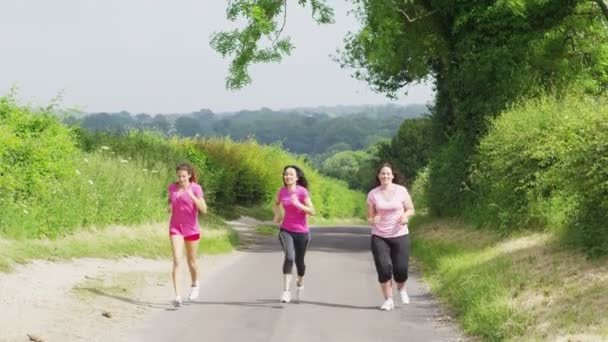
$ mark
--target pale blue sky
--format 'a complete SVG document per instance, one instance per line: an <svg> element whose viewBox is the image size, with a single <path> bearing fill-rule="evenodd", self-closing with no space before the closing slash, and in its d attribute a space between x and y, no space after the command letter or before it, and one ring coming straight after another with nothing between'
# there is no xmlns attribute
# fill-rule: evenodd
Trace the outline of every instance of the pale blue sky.
<svg viewBox="0 0 608 342"><path fill-rule="evenodd" d="M301 106L373 104L389 103L388 99L381 94L373 93L365 83L351 78L350 71L342 69L328 57L342 44L342 39L349 30L356 30L358 25L354 17L345 15L349 7L347 0L329 0L336 10L336 25L317 26L309 17L309 11L300 8L294 0L289 3L288 22L285 32L292 37L296 47L292 55L279 64L257 65L250 70L255 82L242 91L227 91L223 85L229 64L209 47L209 37L213 32L232 27L225 17L226 0L1 0L0 5L0 42L2 49L0 60L0 94L5 94L14 83L18 86L20 100L44 104L63 90L63 106L78 106L87 111L121 111L156 113L189 112L204 108L221 111L266 107L277 109ZM396 103L427 103L433 96L430 85L421 85L409 88L409 94L401 97Z"/></svg>

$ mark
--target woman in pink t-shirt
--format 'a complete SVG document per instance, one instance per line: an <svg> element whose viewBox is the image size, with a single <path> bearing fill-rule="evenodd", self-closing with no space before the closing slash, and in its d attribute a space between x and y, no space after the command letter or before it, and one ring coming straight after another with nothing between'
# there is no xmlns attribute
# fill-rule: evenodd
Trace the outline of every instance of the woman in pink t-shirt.
<svg viewBox="0 0 608 342"><path fill-rule="evenodd" d="M409 297L407 293L405 283L408 277L409 248L408 225L409 218L414 215L414 206L406 188L399 184L398 175L390 164L385 163L380 166L376 174L376 187L369 192L367 197L368 221L372 226L371 249L383 295L385 300L380 309L385 310L392 310L394 306L392 295L392 279L396 282L403 304L409 303Z"/></svg>
<svg viewBox="0 0 608 342"><path fill-rule="evenodd" d="M172 277L175 294L174 304L177 306L181 305L181 298L178 288L178 279L177 279L182 262L183 251L185 245L187 260L191 276L191 291L189 296L189 300L193 300L197 298L199 294L199 288L197 258L197 253L200 236L200 227L198 221L198 212L207 213L207 207L201 186L195 182L197 181L195 171L191 165L187 163L183 163L176 167L176 174L177 182L169 184L168 191L168 195L169 205L168 210L171 215L169 227L169 233L172 247L173 263Z"/></svg>
<svg viewBox="0 0 608 342"><path fill-rule="evenodd" d="M274 207L274 215L273 222L280 223L279 239L284 251L283 273L284 277L281 301L286 303L290 302L291 298L290 286L293 266L295 261L298 276L296 298L298 301L302 299L303 284L306 266L304 262L304 258L308 244L310 240L310 234L307 219L307 215L314 215L314 208L307 189L308 183L302 170L296 166L292 165L287 165L283 171L283 178L284 186L278 192ZM284 212L283 220L280 217L280 208L282 205Z"/></svg>

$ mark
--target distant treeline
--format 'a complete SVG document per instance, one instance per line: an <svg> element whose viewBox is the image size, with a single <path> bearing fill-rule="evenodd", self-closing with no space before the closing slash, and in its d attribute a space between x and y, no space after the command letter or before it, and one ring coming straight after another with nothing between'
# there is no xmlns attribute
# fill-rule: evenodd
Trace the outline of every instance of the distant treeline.
<svg viewBox="0 0 608 342"><path fill-rule="evenodd" d="M427 113L427 107L423 105L398 106L393 104L383 106L351 106L304 108L280 111L263 108L259 110L217 114L205 109L187 114L132 114L127 112L111 113L93 113L78 117L70 116L63 120L69 124L78 124L82 127L93 132L100 131L123 132L131 130L155 130L165 134L186 137L219 137L228 136L237 141L253 137L260 143L267 144L281 142L284 148L294 153L303 154L317 154L334 151L353 150L363 149L383 139L389 139L395 135L404 119L418 117Z"/></svg>

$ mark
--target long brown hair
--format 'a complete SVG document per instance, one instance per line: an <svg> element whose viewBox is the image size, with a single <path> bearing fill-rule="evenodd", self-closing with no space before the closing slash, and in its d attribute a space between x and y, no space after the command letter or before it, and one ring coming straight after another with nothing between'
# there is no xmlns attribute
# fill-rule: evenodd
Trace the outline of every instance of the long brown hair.
<svg viewBox="0 0 608 342"><path fill-rule="evenodd" d="M393 183L395 184L404 185L403 180L398 170L395 169L390 163L386 162L384 162L378 167L376 172L375 175L375 187L377 187L381 185L381 183L378 176L383 168L386 167L390 168L394 177L393 179Z"/></svg>
<svg viewBox="0 0 608 342"><path fill-rule="evenodd" d="M189 181L192 183L196 183L197 181L197 177L196 172L194 168L191 164L185 162L178 165L177 165L176 169L176 173L179 171L185 171L189 173L190 175Z"/></svg>
<svg viewBox="0 0 608 342"><path fill-rule="evenodd" d="M283 174L284 176L286 169L290 168L294 169L296 171L296 175L298 179L296 182L296 184L305 188L308 189L308 181L302 169L295 165L288 165L284 167ZM285 185L285 181L283 180L284 185Z"/></svg>

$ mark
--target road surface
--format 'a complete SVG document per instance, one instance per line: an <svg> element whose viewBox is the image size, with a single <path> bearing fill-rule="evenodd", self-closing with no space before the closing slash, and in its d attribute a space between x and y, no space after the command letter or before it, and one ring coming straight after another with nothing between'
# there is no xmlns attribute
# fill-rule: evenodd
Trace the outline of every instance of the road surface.
<svg viewBox="0 0 608 342"><path fill-rule="evenodd" d="M240 227L245 242L244 253L231 264L205 278L204 269L200 298L193 302L186 302L180 309L160 311L133 330L131 341L248 341L280 342L319 341L453 341L462 340L462 334L447 320L426 290L419 284L416 273L411 273L407 285L411 300L410 304L402 305L395 290L396 309L389 312L377 310L382 301L370 250L369 229L357 227L312 228L312 237L306 257L307 270L304 299L301 303L282 304L278 300L282 291L282 251L277 238L257 236L251 229Z"/></svg>

